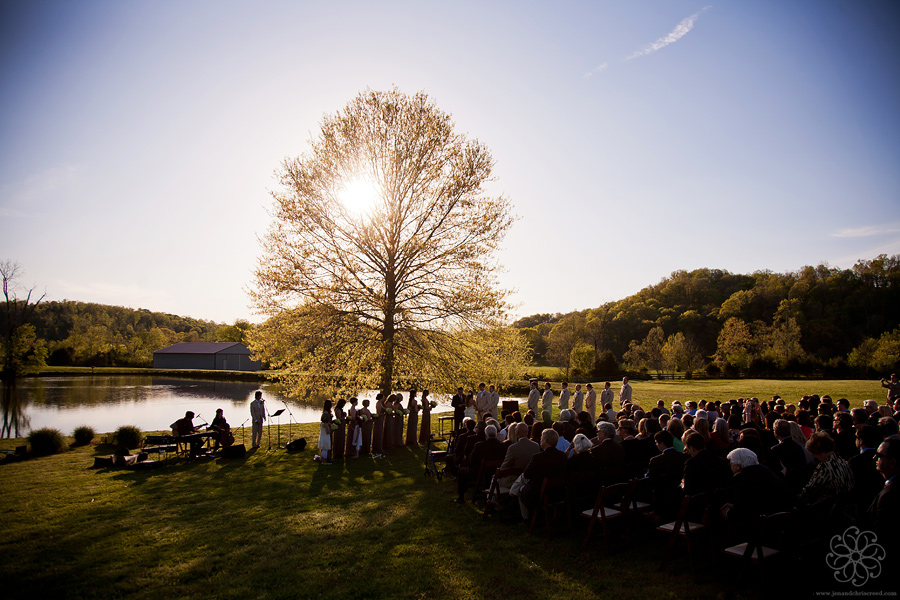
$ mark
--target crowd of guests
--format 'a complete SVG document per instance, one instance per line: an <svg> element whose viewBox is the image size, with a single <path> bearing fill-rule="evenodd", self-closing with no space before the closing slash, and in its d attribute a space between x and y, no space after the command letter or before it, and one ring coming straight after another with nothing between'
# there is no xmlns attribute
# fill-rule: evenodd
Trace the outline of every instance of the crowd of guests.
<svg viewBox="0 0 900 600"><path fill-rule="evenodd" d="M713 499L706 512L718 519L724 536L733 540L750 535L761 516L787 511L806 532L820 530L826 522L833 530L853 525L876 533L881 544L900 550L900 494L896 477L900 469L900 440L897 433L900 414L900 388L891 390L884 405L872 399L851 410L848 400L815 395L805 396L794 404L777 396L761 403L756 397L712 402L699 401L675 402L668 408L661 400L650 410L628 400L616 411L608 401L595 421L587 411L561 410L557 421L552 421L550 411L507 414L502 420L487 415L479 419L465 418L448 457L448 469L456 475L458 496L453 501L463 503L467 489L479 478L474 494L481 494L491 476L481 467L499 462L501 470L521 470L520 474L497 482L516 498L524 520L538 507L543 479L568 474L592 474L578 479L594 482L594 489L622 482L641 481L654 515L663 522L673 520L685 496L705 495ZM577 511L593 506L594 496L587 494Z"/></svg>

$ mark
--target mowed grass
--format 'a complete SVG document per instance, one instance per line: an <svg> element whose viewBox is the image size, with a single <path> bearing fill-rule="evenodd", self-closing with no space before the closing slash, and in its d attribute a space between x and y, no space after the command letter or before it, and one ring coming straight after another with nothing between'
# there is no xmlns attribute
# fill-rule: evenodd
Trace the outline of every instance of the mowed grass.
<svg viewBox="0 0 900 600"><path fill-rule="evenodd" d="M110 446L89 446L51 457L0 461L0 577L4 598L62 597L67 598L492 598L751 598L762 592L754 582L739 583L731 565L703 568L699 583L693 582L683 548L665 573L656 572L666 539L651 532L614 538L611 555L604 554L599 538L583 554L579 551L584 524L549 540L542 533L531 535L508 519L483 521L478 507L453 504L455 480L424 477L423 448L400 448L379 459L359 458L324 467L313 461L319 426L310 424L293 427L294 436L306 436L311 448L296 453L264 448L238 460L176 461L155 471L92 469L93 458L113 451ZM713 399L752 394L762 398L772 390L783 395L817 392L853 398L855 406L880 388L870 382L813 382L814 390L791 382L681 382L637 382L635 399ZM0 449L12 449L24 440L0 440ZM432 431L438 431L437 415L433 416Z"/></svg>

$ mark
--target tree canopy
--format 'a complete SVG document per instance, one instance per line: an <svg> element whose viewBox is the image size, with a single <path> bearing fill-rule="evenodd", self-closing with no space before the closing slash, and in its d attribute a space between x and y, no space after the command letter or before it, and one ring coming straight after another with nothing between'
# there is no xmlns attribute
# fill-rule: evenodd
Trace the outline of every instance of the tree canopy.
<svg viewBox="0 0 900 600"><path fill-rule="evenodd" d="M289 383L295 392L376 387L388 392L399 379L446 385L474 358L476 368L492 350L477 348L491 332L498 333L503 323L507 291L499 288L494 275L498 266L494 254L512 222L508 199L489 195L484 188L494 163L486 147L455 132L452 120L423 93L409 96L395 90L363 92L338 113L326 116L306 155L285 160L278 174L282 188L274 193L273 222L264 238L252 296L258 311L273 317L253 336L252 347L262 356L290 372ZM350 190L371 190L371 200L364 206L353 206L346 196ZM524 342L517 341L512 354L524 354Z"/></svg>

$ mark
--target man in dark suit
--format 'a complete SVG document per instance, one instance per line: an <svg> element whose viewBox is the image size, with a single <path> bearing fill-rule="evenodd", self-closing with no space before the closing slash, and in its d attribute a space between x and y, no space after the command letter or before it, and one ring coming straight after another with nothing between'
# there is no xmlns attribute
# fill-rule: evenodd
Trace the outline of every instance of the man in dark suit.
<svg viewBox="0 0 900 600"><path fill-rule="evenodd" d="M501 470L514 468L523 469L528 465L532 457L540 451L540 446L528 437L529 429L527 424L523 423L516 423L516 431L517 441L508 447L500 468ZM517 477L510 478L501 480L499 483L501 487L509 488Z"/></svg>
<svg viewBox="0 0 900 600"><path fill-rule="evenodd" d="M606 421L597 421L597 444L592 448L591 453L594 457L600 470L601 479L604 485L609 485L626 480L626 454L622 446L614 441L616 436L616 426Z"/></svg>
<svg viewBox="0 0 900 600"><path fill-rule="evenodd" d="M900 482L897 477L900 472L900 439L890 438L883 441L878 448L876 454L877 459L876 466L885 481L884 486L868 509L864 524L876 532L879 543L883 545L889 559L900 551L900 488Z"/></svg>
<svg viewBox="0 0 900 600"><path fill-rule="evenodd" d="M792 493L799 494L807 483L811 474L811 469L807 462L806 455L803 448L791 438L790 423L782 419L774 421L773 429L778 443L771 449L783 466L783 473L787 484Z"/></svg>
<svg viewBox="0 0 900 600"><path fill-rule="evenodd" d="M861 425L856 432L856 437L859 453L847 460L853 474L854 484L852 495L857 508L857 514L863 514L882 490L884 486L884 479L877 469L876 464L876 455L879 444L883 441L880 431L876 428L869 425Z"/></svg>
<svg viewBox="0 0 900 600"><path fill-rule="evenodd" d="M683 489L685 494L694 495L726 487L730 484L731 474L728 461L717 456L706 448L705 438L698 432L693 431L687 434L685 441L685 450L690 457L685 461L684 470Z"/></svg>
<svg viewBox="0 0 900 600"><path fill-rule="evenodd" d="M651 504L654 513L658 514L665 521L672 520L677 512L683 492L680 485L684 474L685 455L673 448L674 439L671 433L665 430L654 434L654 439L661 453L650 459L647 473L652 482L653 492Z"/></svg>
<svg viewBox="0 0 900 600"><path fill-rule="evenodd" d="M453 397L451 401L451 405L454 410L454 431L458 432L461 428L466 406L466 402L465 395L462 387L458 387L457 392Z"/></svg>
<svg viewBox="0 0 900 600"><path fill-rule="evenodd" d="M523 518L527 519L530 513L540 500L540 493L545 478L564 474L567 460L565 454L556 448L559 441L559 434L551 428L547 428L541 434L541 451L533 456L525 469L523 475L526 482L519 495L520 506Z"/></svg>
<svg viewBox="0 0 900 600"><path fill-rule="evenodd" d="M460 468L457 477L458 496L453 502L463 504L465 491L471 482L477 483L476 479L481 471L482 465L486 462L503 460L505 452L504 445L497 438L497 428L493 425L488 425L485 429L485 440L475 444L468 465ZM480 493L477 488L474 493Z"/></svg>

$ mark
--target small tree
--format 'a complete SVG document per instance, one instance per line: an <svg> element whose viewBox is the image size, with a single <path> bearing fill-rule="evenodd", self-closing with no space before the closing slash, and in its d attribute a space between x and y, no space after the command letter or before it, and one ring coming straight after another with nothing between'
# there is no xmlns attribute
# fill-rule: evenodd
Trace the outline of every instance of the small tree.
<svg viewBox="0 0 900 600"><path fill-rule="evenodd" d="M42 364L46 357L46 349L42 353L35 347L36 339L34 329L23 331L23 326L27 324L37 305L44 299L45 293L32 302L35 287L21 291L17 281L21 275L21 269L17 263L8 260L0 262L0 275L5 303L5 317L3 325L3 370L2 374L4 378L13 377L22 372L28 364L29 352L38 352L37 361ZM20 297L21 292L25 294L24 299Z"/></svg>

